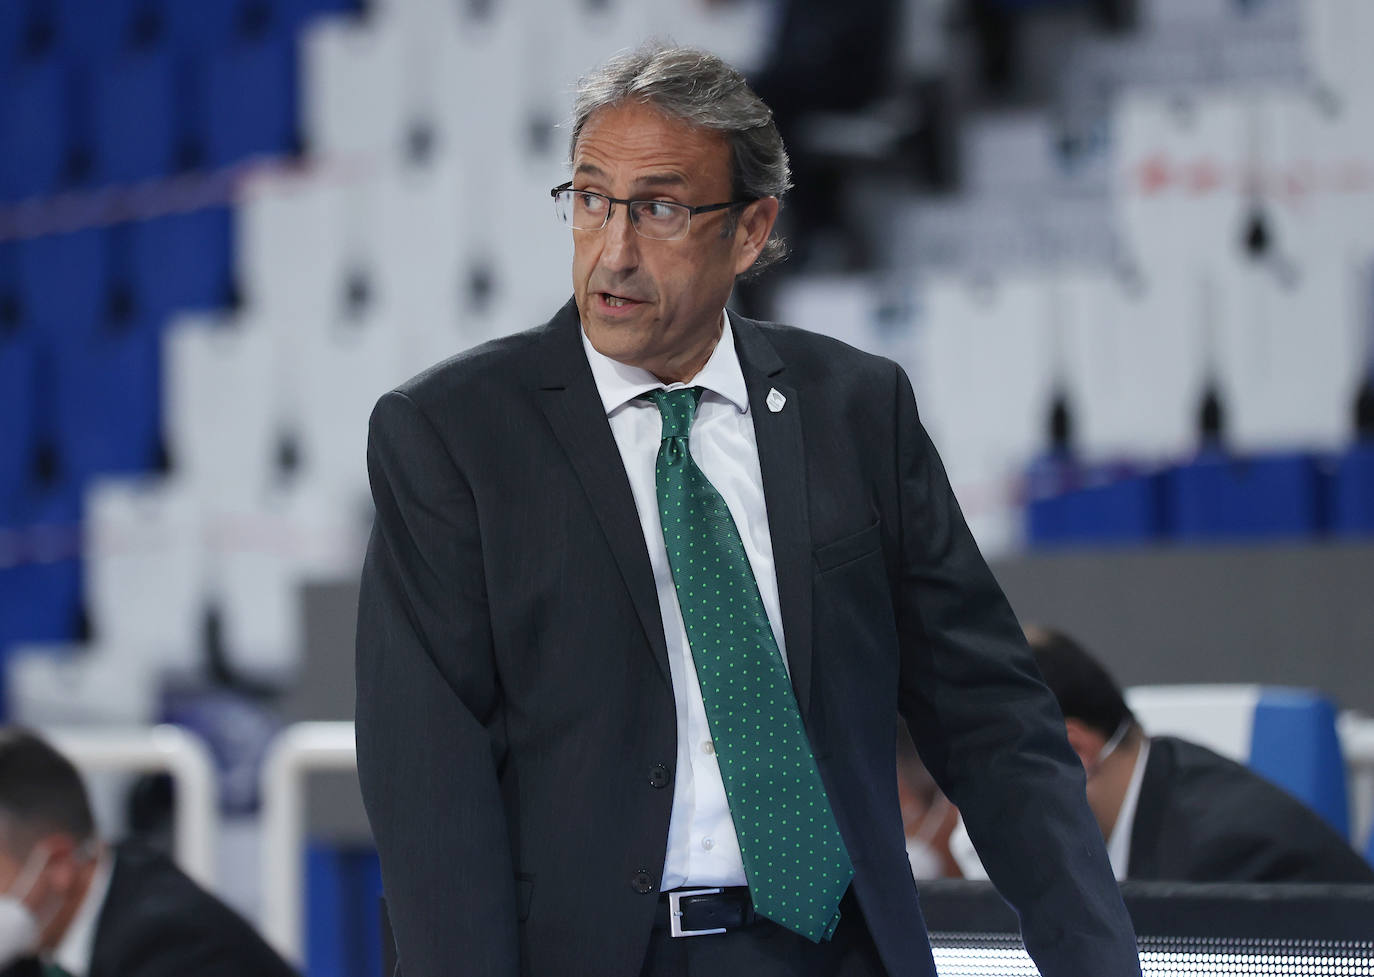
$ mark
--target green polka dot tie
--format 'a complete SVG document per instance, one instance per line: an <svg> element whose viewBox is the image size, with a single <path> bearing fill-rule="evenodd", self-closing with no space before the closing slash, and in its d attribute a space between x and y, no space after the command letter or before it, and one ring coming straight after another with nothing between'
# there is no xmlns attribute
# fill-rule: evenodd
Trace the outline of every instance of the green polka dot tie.
<svg viewBox="0 0 1374 977"><path fill-rule="evenodd" d="M814 761L792 689L737 528L724 500L691 458L687 441L702 388L650 393L662 416L662 441L656 463L656 485L666 549L702 693L710 729L756 912L816 942L830 938L839 919L838 906L853 876L853 868Z"/></svg>

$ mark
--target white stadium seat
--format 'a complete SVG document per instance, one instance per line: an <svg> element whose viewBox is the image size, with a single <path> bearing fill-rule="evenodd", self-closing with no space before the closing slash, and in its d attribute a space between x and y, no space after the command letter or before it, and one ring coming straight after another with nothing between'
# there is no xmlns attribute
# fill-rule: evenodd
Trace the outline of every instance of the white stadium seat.
<svg viewBox="0 0 1374 977"><path fill-rule="evenodd" d="M367 425L372 407L381 395L405 379L399 361L398 339L389 317L373 312L351 320L338 320L328 332L313 339L293 369L299 400L299 432L302 463L314 477L335 488L340 497L360 506L368 497L365 462Z"/></svg>
<svg viewBox="0 0 1374 977"><path fill-rule="evenodd" d="M385 18L363 21L348 17L320 18L307 28L302 44L302 123L307 145L312 155L326 159L355 158L365 161L379 155L400 155L413 120L406 101L410 92L407 35L398 22Z"/></svg>
<svg viewBox="0 0 1374 977"><path fill-rule="evenodd" d="M275 347L272 336L262 329L234 326L232 321L213 316L182 316L167 332L164 344L164 420L168 449L175 469L207 504L256 498L271 478L279 429L277 398Z"/></svg>
<svg viewBox="0 0 1374 977"><path fill-rule="evenodd" d="M99 642L81 645L34 645L13 647L6 665L8 720L34 727L54 726L149 725L156 721L161 687L155 672L147 662L128 649Z"/></svg>
<svg viewBox="0 0 1374 977"><path fill-rule="evenodd" d="M367 173L343 167L317 167L303 173L272 172L255 175L242 189L237 210L235 263L245 303L256 311L292 318L321 319L337 312L351 268L363 262L372 210L366 196Z"/></svg>
<svg viewBox="0 0 1374 977"><path fill-rule="evenodd" d="M85 589L92 632L103 644L123 649L155 671L192 675L200 665L203 616L206 604L203 515L198 498L184 481L151 479L107 479L96 482L86 495Z"/></svg>
<svg viewBox="0 0 1374 977"><path fill-rule="evenodd" d="M296 676L303 641L300 587L311 578L337 579L355 574L361 562L367 527L366 510L348 504L335 484L313 475L264 496L254 506L217 512L210 533L211 594L221 615L223 642L229 664L241 675L283 686Z"/></svg>

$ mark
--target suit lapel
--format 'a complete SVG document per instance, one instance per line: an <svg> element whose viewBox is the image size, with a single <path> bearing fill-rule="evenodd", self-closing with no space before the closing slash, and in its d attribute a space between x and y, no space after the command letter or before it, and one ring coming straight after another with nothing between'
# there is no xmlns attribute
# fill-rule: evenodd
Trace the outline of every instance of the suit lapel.
<svg viewBox="0 0 1374 977"><path fill-rule="evenodd" d="M809 715L812 655L812 549L807 496L807 481L800 405L797 390L786 382L785 364L754 322L737 316L731 316L737 351L747 386L756 437L790 674L803 720ZM780 410L773 411L766 402L774 389L785 398Z"/></svg>
<svg viewBox="0 0 1374 977"><path fill-rule="evenodd" d="M664 632L653 575L638 514L621 457L581 345L580 324L575 304L571 301L549 322L545 339L538 345L537 382L539 403L576 474L612 551L663 677L672 687Z"/></svg>

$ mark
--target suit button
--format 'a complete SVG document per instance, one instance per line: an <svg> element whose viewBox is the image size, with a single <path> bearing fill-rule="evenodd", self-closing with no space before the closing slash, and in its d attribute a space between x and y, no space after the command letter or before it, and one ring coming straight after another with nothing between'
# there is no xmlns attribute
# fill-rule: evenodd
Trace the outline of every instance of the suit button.
<svg viewBox="0 0 1374 977"><path fill-rule="evenodd" d="M657 763L651 769L649 777L649 783L654 788L663 788L667 786L672 778L669 770L665 764L661 763Z"/></svg>
<svg viewBox="0 0 1374 977"><path fill-rule="evenodd" d="M632 876L631 883L636 892L643 894L654 892L655 884L651 875L645 870L641 869Z"/></svg>

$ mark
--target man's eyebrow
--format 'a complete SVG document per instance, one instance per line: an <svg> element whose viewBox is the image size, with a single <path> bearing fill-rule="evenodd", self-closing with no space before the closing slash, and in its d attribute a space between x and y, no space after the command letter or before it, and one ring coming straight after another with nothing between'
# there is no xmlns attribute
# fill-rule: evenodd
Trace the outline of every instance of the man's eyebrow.
<svg viewBox="0 0 1374 977"><path fill-rule="evenodd" d="M686 178L680 174L670 173L654 174L643 177L635 181L635 186L682 186L687 184Z"/></svg>
<svg viewBox="0 0 1374 977"><path fill-rule="evenodd" d="M636 179L634 187L671 187L683 186L687 185L687 179L681 174L668 172L659 174L652 174ZM575 170L575 176L589 176L595 178L604 178L607 174L599 167L592 163L585 162L578 165Z"/></svg>

